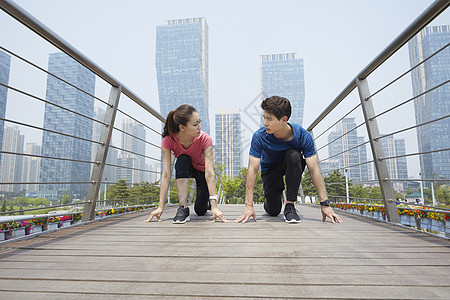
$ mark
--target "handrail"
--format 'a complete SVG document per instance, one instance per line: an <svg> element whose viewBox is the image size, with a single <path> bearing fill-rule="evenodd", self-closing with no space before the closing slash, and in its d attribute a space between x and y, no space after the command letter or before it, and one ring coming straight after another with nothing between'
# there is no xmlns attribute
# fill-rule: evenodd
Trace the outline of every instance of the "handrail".
<svg viewBox="0 0 450 300"><path fill-rule="evenodd" d="M441 13L450 5L450 1L446 0L436 0L401 33L375 58L357 75L331 103L312 123L306 130L311 131L317 126L317 124L321 121L357 87L356 79L364 79L380 66L384 62L396 52L421 30Z"/></svg>
<svg viewBox="0 0 450 300"><path fill-rule="evenodd" d="M11 0L1 0L0 5L1 9L34 32L53 45L71 57L108 83L115 87L122 86L122 92L132 100L162 122L165 123L165 118L138 96L129 89L121 82L115 78L103 69L58 35Z"/></svg>

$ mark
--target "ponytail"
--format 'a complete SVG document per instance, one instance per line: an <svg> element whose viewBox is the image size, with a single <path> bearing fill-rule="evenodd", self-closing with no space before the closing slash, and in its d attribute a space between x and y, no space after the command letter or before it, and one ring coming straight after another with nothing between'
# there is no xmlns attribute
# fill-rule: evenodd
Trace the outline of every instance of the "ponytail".
<svg viewBox="0 0 450 300"><path fill-rule="evenodd" d="M192 106L187 104L183 104L173 111L170 111L167 116L163 131L162 137L169 136L174 140L173 133L180 131L179 125L186 125L190 118L190 116L197 110Z"/></svg>

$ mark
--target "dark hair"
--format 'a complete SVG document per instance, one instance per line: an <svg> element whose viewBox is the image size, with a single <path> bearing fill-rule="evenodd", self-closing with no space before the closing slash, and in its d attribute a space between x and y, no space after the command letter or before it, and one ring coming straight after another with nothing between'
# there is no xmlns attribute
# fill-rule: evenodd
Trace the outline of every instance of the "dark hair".
<svg viewBox="0 0 450 300"><path fill-rule="evenodd" d="M279 121L283 116L287 116L288 120L290 118L291 114L291 105L288 99L283 97L277 96L274 96L267 98L261 103L261 107L265 112L273 114Z"/></svg>
<svg viewBox="0 0 450 300"><path fill-rule="evenodd" d="M169 136L173 139L173 133L180 131L179 125L186 125L189 120L191 116L196 110L192 105L184 104L180 106L175 110L171 111L167 116L163 132L162 137Z"/></svg>

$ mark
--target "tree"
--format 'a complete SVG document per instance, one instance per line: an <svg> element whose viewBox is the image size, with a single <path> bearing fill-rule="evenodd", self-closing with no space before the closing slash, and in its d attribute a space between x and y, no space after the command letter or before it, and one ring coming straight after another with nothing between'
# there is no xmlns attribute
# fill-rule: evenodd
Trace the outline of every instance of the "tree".
<svg viewBox="0 0 450 300"><path fill-rule="evenodd" d="M65 192L63 193L61 201L63 205L68 204L72 202L72 198L71 197L68 193L67 191L63 191Z"/></svg>
<svg viewBox="0 0 450 300"><path fill-rule="evenodd" d="M112 185L108 186L107 191L107 199L122 199L129 198L130 196L130 189L125 179L119 179L118 182Z"/></svg>
<svg viewBox="0 0 450 300"><path fill-rule="evenodd" d="M7 205L6 200L3 200L3 203L0 210L2 212L6 212L7 208Z"/></svg>
<svg viewBox="0 0 450 300"><path fill-rule="evenodd" d="M350 188L349 189L349 193L350 197L361 198L368 198L369 189L371 189L367 187L363 187L362 185L354 185ZM357 201L361 201L361 199L354 199ZM362 200L363 202L365 201L363 200Z"/></svg>
<svg viewBox="0 0 450 300"><path fill-rule="evenodd" d="M326 189L329 196L346 196L346 187L345 180L346 182L345 176L341 174L338 170L335 170L325 177L324 180L326 184ZM349 189L352 185L351 181L349 182Z"/></svg>
<svg viewBox="0 0 450 300"><path fill-rule="evenodd" d="M381 188L377 186L375 186L369 189L368 198L375 199L382 199Z"/></svg>
<svg viewBox="0 0 450 300"><path fill-rule="evenodd" d="M309 170L306 170L303 175L303 177L301 183L303 190L305 196L308 196L317 195L317 192L313 184L311 176Z"/></svg>
<svg viewBox="0 0 450 300"><path fill-rule="evenodd" d="M446 185L441 185L437 190L436 192L438 200L441 204L450 204L450 186Z"/></svg>

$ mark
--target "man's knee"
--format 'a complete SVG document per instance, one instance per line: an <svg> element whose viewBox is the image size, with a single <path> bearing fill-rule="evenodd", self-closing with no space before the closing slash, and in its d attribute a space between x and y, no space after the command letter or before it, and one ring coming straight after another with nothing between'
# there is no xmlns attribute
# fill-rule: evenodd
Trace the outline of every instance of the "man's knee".
<svg viewBox="0 0 450 300"><path fill-rule="evenodd" d="M285 160L286 160L288 164L300 164L302 159L301 153L298 150L294 149L289 149L291 150L287 150L285 154Z"/></svg>

